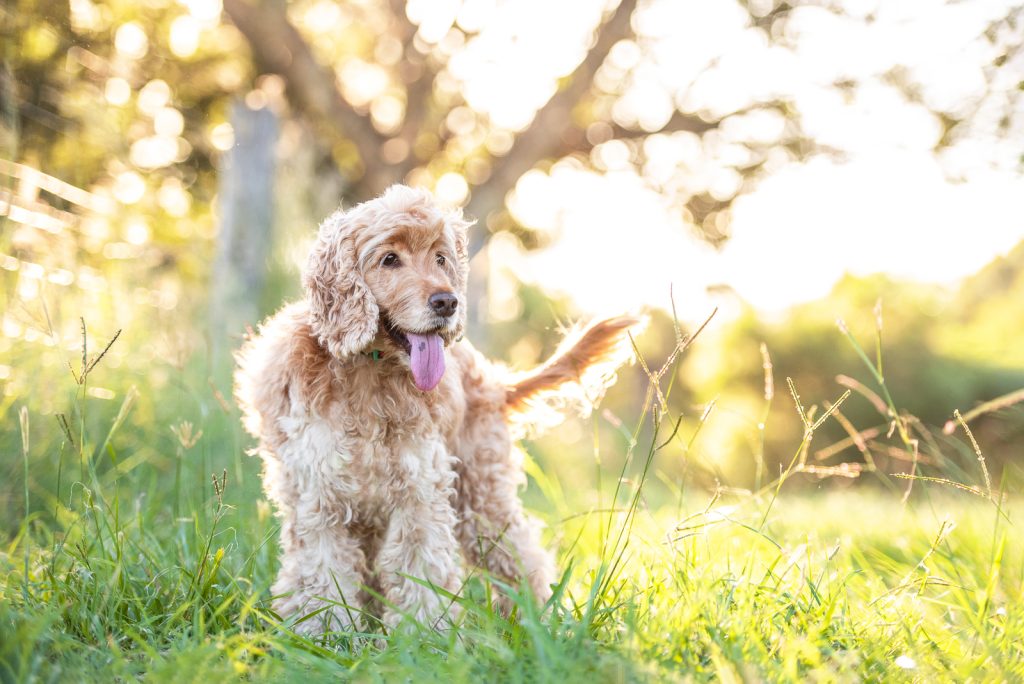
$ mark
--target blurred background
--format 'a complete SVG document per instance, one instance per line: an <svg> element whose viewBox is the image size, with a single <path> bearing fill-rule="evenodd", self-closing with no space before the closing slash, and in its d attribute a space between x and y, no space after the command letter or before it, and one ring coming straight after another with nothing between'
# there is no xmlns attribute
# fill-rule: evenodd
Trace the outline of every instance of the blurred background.
<svg viewBox="0 0 1024 684"><path fill-rule="evenodd" d="M5 456L0 464L0 509L22 501L17 410L29 406L34 444L73 439L62 422L69 416L100 434L120 410L128 427L93 455L108 481L135 473L157 488L186 463L202 481L225 464L237 480L257 486L230 392L231 353L247 328L299 293L298 272L319 221L337 207L370 198L397 181L424 186L473 217L470 339L491 357L525 369L550 354L565 323L595 314L645 310L653 320L637 344L645 363L626 369L590 422L573 418L526 444L542 486L529 495L590 503L604 472L644 467L624 461L651 441L651 420L637 424L645 404L680 422L673 441L655 455L651 496L760 488L797 457L803 470L794 487L907 487L893 475L914 470L963 482L977 479L976 456L952 413L965 413L997 481L1020 479L1024 425L1024 4L992 0L700 1L284 0L9 0L3 4L0 85L0 402ZM819 415L849 387L854 392L807 446L787 376L807 409ZM63 450L34 465L31 485L42 503L59 496ZM660 379L662 400L648 378L716 310L701 333ZM874 361L880 346L890 401L846 334ZM83 356L90 363L121 330L87 383L78 384Z"/></svg>

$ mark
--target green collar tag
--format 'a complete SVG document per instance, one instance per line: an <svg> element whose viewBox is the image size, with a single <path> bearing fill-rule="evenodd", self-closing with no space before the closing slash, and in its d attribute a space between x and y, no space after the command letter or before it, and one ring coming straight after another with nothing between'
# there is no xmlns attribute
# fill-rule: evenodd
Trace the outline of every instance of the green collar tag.
<svg viewBox="0 0 1024 684"><path fill-rule="evenodd" d="M371 355L374 361L379 361L380 357L380 351L376 349L372 350Z"/></svg>

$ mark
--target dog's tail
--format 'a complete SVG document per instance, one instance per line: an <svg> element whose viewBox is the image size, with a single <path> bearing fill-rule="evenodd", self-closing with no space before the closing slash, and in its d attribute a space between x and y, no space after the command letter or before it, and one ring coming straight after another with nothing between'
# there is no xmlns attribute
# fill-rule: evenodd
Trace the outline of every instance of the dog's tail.
<svg viewBox="0 0 1024 684"><path fill-rule="evenodd" d="M506 411L512 421L540 427L556 422L565 406L573 406L586 416L608 387L615 382L615 370L634 355L629 333L636 333L646 323L646 319L630 316L620 316L595 321L570 330L550 359L535 369L511 376L507 386Z"/></svg>

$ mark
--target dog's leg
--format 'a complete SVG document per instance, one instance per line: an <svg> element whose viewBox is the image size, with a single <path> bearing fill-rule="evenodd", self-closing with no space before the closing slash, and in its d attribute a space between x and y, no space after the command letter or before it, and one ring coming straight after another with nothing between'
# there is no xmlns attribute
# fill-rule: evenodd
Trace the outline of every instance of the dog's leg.
<svg viewBox="0 0 1024 684"><path fill-rule="evenodd" d="M554 562L552 556L539 542L538 524L525 515L517 491L525 479L521 464L522 456L512 445L504 419L500 413L478 410L468 412L472 417L465 425L461 436L458 490L458 504L461 516L458 533L467 560L488 570L499 579L513 585L526 581L536 599L543 604L551 595L550 585L554 578ZM508 609L508 601L501 603L502 609Z"/></svg>
<svg viewBox="0 0 1024 684"><path fill-rule="evenodd" d="M328 631L357 630L364 597L361 593L361 584L365 581L367 568L365 556L358 541L337 517L326 515L318 503L306 500L285 514L281 535L282 549L282 566L271 592L278 597L274 603L275 610L284 617L308 615L322 609L320 613L295 624L295 631L303 634L318 635Z"/></svg>
<svg viewBox="0 0 1024 684"><path fill-rule="evenodd" d="M459 547L455 537L456 516L451 504L454 475L449 465L450 460L440 443L425 446L422 453L409 453L401 459L406 484L395 503L382 544L376 558L375 568L388 605L384 617L384 623L394 628L407 616L426 626L443 631L457 615L457 604L437 589L456 594L460 588L461 577Z"/></svg>

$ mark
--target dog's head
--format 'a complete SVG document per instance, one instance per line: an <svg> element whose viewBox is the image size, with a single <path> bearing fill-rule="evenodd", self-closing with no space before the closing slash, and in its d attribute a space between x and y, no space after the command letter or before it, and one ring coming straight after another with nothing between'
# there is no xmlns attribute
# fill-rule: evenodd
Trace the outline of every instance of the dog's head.
<svg viewBox="0 0 1024 684"><path fill-rule="evenodd" d="M441 208L428 191L395 185L379 197L332 215L322 224L302 278L308 296L312 331L331 354L341 359L370 350L376 341L406 355L417 387L425 391L435 388L444 372L444 347L462 335L466 314L466 282L468 273L467 230L471 223L464 220L460 211Z"/></svg>

